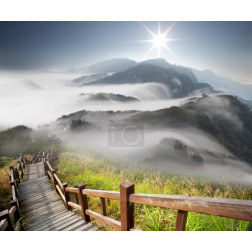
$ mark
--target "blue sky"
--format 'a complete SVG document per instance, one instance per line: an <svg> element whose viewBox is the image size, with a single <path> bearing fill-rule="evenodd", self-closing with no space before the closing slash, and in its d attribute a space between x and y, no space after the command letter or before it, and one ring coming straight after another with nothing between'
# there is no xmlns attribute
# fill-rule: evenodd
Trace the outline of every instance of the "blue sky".
<svg viewBox="0 0 252 252"><path fill-rule="evenodd" d="M153 44L140 42L143 40L153 39L140 22L0 22L0 69L40 69L68 67L74 67L88 65L106 59L118 57L125 57L140 61L145 59L158 57L157 50L153 50L151 53L147 54L147 52ZM167 46L172 50L172 54L162 48L160 57L166 58L171 63L193 67L200 69L211 69L217 72L230 76L248 83L252 83L252 22L177 22L172 30L168 33L167 38L177 39L167 43ZM156 34L158 30L158 22L142 22L146 25ZM161 22L161 32L163 32L174 23L172 22Z"/></svg>

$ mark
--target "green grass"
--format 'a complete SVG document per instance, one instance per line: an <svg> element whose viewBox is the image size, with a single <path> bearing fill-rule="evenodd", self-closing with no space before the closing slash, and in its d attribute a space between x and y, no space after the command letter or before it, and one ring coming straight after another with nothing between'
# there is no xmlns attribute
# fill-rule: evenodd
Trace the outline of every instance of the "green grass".
<svg viewBox="0 0 252 252"><path fill-rule="evenodd" d="M172 195L179 195L188 194L192 196L217 197L225 198L244 199L252 200L252 192L251 188L239 186L231 186L225 183L212 184L208 181L203 179L197 180L191 177L171 175L164 172L158 172L150 169L144 170L140 167L131 168L126 164L122 164L121 162L111 161L105 158L100 157L92 153L86 153L84 154L78 153L65 152L60 155L58 163L56 165L57 169L57 173L62 181L68 183L68 186L76 186L81 182L86 183L86 188L119 191L120 183L128 179L135 184L135 191L139 193L167 194ZM140 205L136 204L135 209L135 227L144 230L175 230L175 225L177 211L169 209L163 208ZM227 218L189 212L187 222L186 230L248 230L249 226L249 222ZM109 217L120 220L120 206L118 201L107 200L107 212ZM89 197L89 208L100 213L101 209L99 198L93 197ZM112 230L108 227L98 222L94 221L102 230Z"/></svg>
<svg viewBox="0 0 252 252"><path fill-rule="evenodd" d="M4 166L0 168L0 211L4 210L10 207L11 188L9 182L10 184L9 175L10 177L10 172L9 167L12 166L16 167L18 162L18 160L5 157L0 157L1 160L4 160L5 164Z"/></svg>

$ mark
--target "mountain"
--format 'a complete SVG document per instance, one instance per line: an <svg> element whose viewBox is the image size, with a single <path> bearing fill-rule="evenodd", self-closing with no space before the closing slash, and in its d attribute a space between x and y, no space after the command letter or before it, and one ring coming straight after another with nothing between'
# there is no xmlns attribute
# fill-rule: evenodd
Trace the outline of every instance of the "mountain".
<svg viewBox="0 0 252 252"><path fill-rule="evenodd" d="M173 65L167 62L165 59L161 58L156 58L158 59L152 59L144 61L138 64L150 64L165 68L166 69L173 69L182 74L189 76L194 83L198 83L198 81L195 75L191 69L186 67L181 66Z"/></svg>
<svg viewBox="0 0 252 252"><path fill-rule="evenodd" d="M23 82L23 86L27 88L27 89L34 90L42 90L43 88L34 82L30 80L26 80Z"/></svg>
<svg viewBox="0 0 252 252"><path fill-rule="evenodd" d="M231 80L232 79L222 77L216 74L210 70L206 70L202 71L194 69L191 69L192 71L195 75L199 82L203 82L210 83L213 88L219 91L221 91L227 94L238 96L242 97L244 99L248 99L252 100L252 85L247 85Z"/></svg>
<svg viewBox="0 0 252 252"><path fill-rule="evenodd" d="M67 85L72 86L82 86L84 84L99 80L100 79L102 79L108 76L108 74L104 73L95 73L97 74L85 75L84 75L80 77L74 79Z"/></svg>
<svg viewBox="0 0 252 252"><path fill-rule="evenodd" d="M102 102L107 101L125 102L134 102L139 101L138 99L130 96L126 96L118 94L107 93L103 93L87 94L82 93L80 95L85 97L85 101L97 102L102 101Z"/></svg>
<svg viewBox="0 0 252 252"><path fill-rule="evenodd" d="M176 69L172 68L166 68L148 63L143 62L135 66L129 68L121 72L118 72L110 76L104 78L100 80L89 83L90 84L112 84L135 83L141 83L152 82L163 83L167 87L168 87L171 93L172 98L177 98L184 97L196 91L207 92L205 93L210 93L215 92L210 85L205 83L200 83L192 81L191 77L185 74L180 73Z"/></svg>
<svg viewBox="0 0 252 252"><path fill-rule="evenodd" d="M128 120L138 120L146 124L150 127L161 128L173 127L178 128L183 128L189 126L202 130L214 138L229 150L236 156L252 164L252 111L244 104L239 101L236 97L227 95L211 96L204 95L200 98L192 98L186 103L180 107L173 107L155 111L141 112L133 116Z"/></svg>
<svg viewBox="0 0 252 252"><path fill-rule="evenodd" d="M240 101L245 104L252 110L252 100L248 100L238 97L237 97L239 101Z"/></svg>
<svg viewBox="0 0 252 252"><path fill-rule="evenodd" d="M90 72L97 73L105 73L118 72L123 71L128 68L136 65L137 63L133 60L128 59L124 58L114 58L116 59L111 59L100 62L92 65L88 67L88 69Z"/></svg>
<svg viewBox="0 0 252 252"><path fill-rule="evenodd" d="M152 111L102 111L80 111L69 115L63 116L57 120L56 124L60 125L60 127L66 128L71 124L72 120L85 120L91 123L97 128L102 128L106 131L105 125L111 122L127 123L130 122L140 122L145 125L146 135L148 131L157 132L162 132L163 130L174 129L183 132L200 131L205 133L207 137L213 139L231 152L234 156L251 164L252 162L252 112L246 105L242 103L235 97L227 95L220 95L212 96L202 95L202 97L188 99L186 103L179 107L173 107ZM217 149L215 154L208 153L208 155L217 155ZM207 143L205 148L208 148ZM222 157L219 157L221 162Z"/></svg>

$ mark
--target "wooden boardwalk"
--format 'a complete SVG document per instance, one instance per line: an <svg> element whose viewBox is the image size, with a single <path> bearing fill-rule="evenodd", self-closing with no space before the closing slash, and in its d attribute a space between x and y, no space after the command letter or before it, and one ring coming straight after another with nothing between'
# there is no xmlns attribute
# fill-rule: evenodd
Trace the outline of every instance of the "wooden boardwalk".
<svg viewBox="0 0 252 252"><path fill-rule="evenodd" d="M24 230L33 231L80 231L94 231L98 229L90 222L86 222L77 214L73 211L67 211L60 197L56 192L47 176L45 174L44 167L42 162L39 163L27 165L24 174L23 183L19 183L19 196L21 207L21 213L24 218L23 220Z"/></svg>
<svg viewBox="0 0 252 252"><path fill-rule="evenodd" d="M10 166L10 183L12 194L10 203L11 208L0 212L0 231L5 230L18 231L22 230L35 231L43 230L72 231L96 231L97 227L91 223L91 217L109 226L116 230L127 231L139 231L134 226L135 213L134 215L134 204L146 205L155 207L159 207L177 210L176 231L182 231L186 230L187 216L189 212L201 213L252 222L252 200L227 199L223 198L199 197L193 197L186 195L167 195L135 193L134 184L129 181L125 181L120 184L120 191L111 191L87 189L84 183L79 183L77 187L69 187L67 183L61 181L52 167L49 161L57 159L57 153L52 153L39 152L38 155L33 155L30 160L21 155L18 162L17 168ZM115 200L120 202L121 221L108 217L106 209L106 200ZM100 198L100 203L102 214L89 209L88 200L90 196ZM20 175L24 182L20 183ZM80 216L74 211L79 211Z"/></svg>

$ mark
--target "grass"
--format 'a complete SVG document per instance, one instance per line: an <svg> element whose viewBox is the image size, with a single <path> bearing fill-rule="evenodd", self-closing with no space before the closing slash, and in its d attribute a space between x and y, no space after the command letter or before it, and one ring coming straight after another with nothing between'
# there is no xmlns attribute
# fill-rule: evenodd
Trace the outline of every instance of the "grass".
<svg viewBox="0 0 252 252"><path fill-rule="evenodd" d="M191 196L198 196L228 198L252 200L252 192L251 188L235 185L231 186L225 183L212 184L208 181L203 179L197 180L191 177L171 175L164 172L160 172L150 169L144 170L140 167L131 168L127 165L98 156L93 153L81 153L63 152L60 156L57 165L57 173L63 182L67 182L69 186L76 186L81 182L86 183L86 188L119 191L119 186L122 181L129 180L135 184L135 191L139 193L167 194L172 195L179 195L188 194ZM136 204L135 209L135 227L144 230L175 230L175 225L177 211L169 209L163 208L140 205ZM248 230L250 223L245 221L236 220L227 218L189 212L188 217L186 229L191 231L202 230ZM120 220L120 206L118 201L107 200L107 213L109 217ZM89 197L89 208L97 212L101 213L101 207L99 198L93 197ZM92 221L102 230L111 230L111 228L96 221Z"/></svg>
<svg viewBox="0 0 252 252"><path fill-rule="evenodd" d="M10 177L10 172L9 167L12 166L17 167L18 160L17 159L13 159L13 161L11 158L1 157L2 160L5 160L5 164L4 166L0 168L0 211L1 211L10 207L11 188L9 182L10 184L9 175Z"/></svg>

